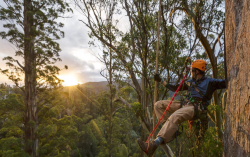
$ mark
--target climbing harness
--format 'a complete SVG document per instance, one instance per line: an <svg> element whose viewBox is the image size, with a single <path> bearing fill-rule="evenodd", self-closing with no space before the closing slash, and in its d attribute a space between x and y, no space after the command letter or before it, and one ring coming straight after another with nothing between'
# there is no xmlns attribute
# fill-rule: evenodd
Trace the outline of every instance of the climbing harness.
<svg viewBox="0 0 250 157"><path fill-rule="evenodd" d="M194 107L194 115L193 119L188 121L188 125L186 133L186 134L189 139L192 135L192 132L194 132L197 138L195 143L198 148L200 144L200 142L203 138L207 129L208 129L208 122L207 109L208 103L204 101L203 102L201 98L192 98L191 96L190 102L193 103ZM190 87L194 87L197 92L203 97L204 97L204 95L196 86L199 84L197 83L195 84L194 84ZM195 124L195 129L196 130L192 131L192 125ZM202 81L202 80L203 79L199 80Z"/></svg>
<svg viewBox="0 0 250 157"><path fill-rule="evenodd" d="M194 131L197 137L196 144L198 147L200 143L200 140L203 138L206 131L208 127L207 124L208 124L207 109L208 103L202 99L203 98L204 98L204 94L197 88L198 84L202 82L202 81L206 79L204 77L194 82L189 86L189 90L191 90L191 88L194 88L201 96L202 98L194 98L192 96L190 92L189 95L190 97L189 102L192 103L194 106L194 115L193 119L188 121L188 125L186 133L187 137L190 138L192 133L192 125L195 124L195 131ZM197 120L199 121L195 123L193 122Z"/></svg>
<svg viewBox="0 0 250 157"><path fill-rule="evenodd" d="M203 97L204 99L204 95L197 87L202 81L206 79L205 77L202 78L194 82L189 86L188 90L191 91L191 88L193 88L199 93L202 98L193 98L190 92L189 95L189 102L193 104L195 109L194 117L193 120L194 120L198 119L201 114L201 113L206 112L208 104L207 102L202 99Z"/></svg>

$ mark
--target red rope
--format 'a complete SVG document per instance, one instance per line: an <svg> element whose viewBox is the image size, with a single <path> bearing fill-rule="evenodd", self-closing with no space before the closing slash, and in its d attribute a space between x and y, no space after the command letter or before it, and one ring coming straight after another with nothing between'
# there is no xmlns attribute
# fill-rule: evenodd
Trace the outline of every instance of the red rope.
<svg viewBox="0 0 250 157"><path fill-rule="evenodd" d="M151 133L150 134L146 142L147 144L148 142L147 150L145 152L147 153L149 145L149 141L151 137L154 133L159 125L164 116L169 109L169 107L172 103L173 100L177 94L177 93L180 89L183 83L187 76L187 74L185 74L185 75L181 82L172 98L163 114L159 120L158 121L158 122Z"/></svg>

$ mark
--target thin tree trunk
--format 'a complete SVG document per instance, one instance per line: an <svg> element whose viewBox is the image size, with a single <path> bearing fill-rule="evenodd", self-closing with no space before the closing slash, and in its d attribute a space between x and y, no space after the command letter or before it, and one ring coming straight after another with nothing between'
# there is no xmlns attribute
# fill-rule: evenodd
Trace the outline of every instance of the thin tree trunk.
<svg viewBox="0 0 250 157"><path fill-rule="evenodd" d="M113 105L113 93L112 84L113 86L112 81L112 75L113 77L112 72L112 51L110 47L109 51L110 55L109 62L109 80L110 96L110 112L109 127L109 148L110 146L109 151L109 157L112 157L112 151L111 153L112 147L112 121ZM110 39L109 43L110 41L110 45L112 41Z"/></svg>
<svg viewBox="0 0 250 157"><path fill-rule="evenodd" d="M162 0L159 0L159 6L158 19L157 34L157 45L156 58L155 73L158 73L158 62L159 52L159 48L160 32L161 16L161 6ZM157 101L158 95L158 83L159 82L155 81L154 97L154 105ZM153 112L153 128L154 128L156 124L155 125L156 119L156 115L154 110ZM155 134L153 134L153 138L155 138Z"/></svg>
<svg viewBox="0 0 250 157"><path fill-rule="evenodd" d="M145 85L145 79L144 74L141 80L142 94L141 100L142 108L142 119L145 119L145 90L146 92ZM145 138L144 131L143 127L141 127L141 139L144 141ZM143 157L144 157L144 153L141 149L141 153L140 156Z"/></svg>

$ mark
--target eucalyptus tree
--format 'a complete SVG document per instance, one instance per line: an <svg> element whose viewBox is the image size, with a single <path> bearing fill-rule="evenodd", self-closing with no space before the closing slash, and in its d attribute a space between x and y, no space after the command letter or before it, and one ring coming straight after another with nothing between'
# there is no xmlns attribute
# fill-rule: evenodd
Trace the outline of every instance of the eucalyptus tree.
<svg viewBox="0 0 250 157"><path fill-rule="evenodd" d="M249 77L249 61L250 56L249 49L250 48L249 41L249 36L250 32L249 27L250 22L249 5L250 5L249 1L244 1L226 0L226 22L225 27L226 35L226 56L228 83L227 97L226 101L225 110L225 121L224 144L224 149L223 156L250 156L250 134L249 130L250 122L250 105L249 101L250 91L249 86L250 82Z"/></svg>
<svg viewBox="0 0 250 157"><path fill-rule="evenodd" d="M224 45L224 0L211 0L207 1L201 0L182 0L180 1L173 1L173 5L172 10L168 15L170 20L173 20L172 14L180 11L179 13L184 12L186 16L183 17L178 24L178 22L174 22L177 29L184 30L181 32L188 34L191 39L194 46L192 46L194 51L198 54L198 57L203 57L204 59L208 58L211 65L212 75L213 78L223 78L224 76L219 74L224 72L223 68L224 62ZM215 122L217 129L217 133L218 137L222 142L223 134L222 129L222 125L221 108L215 107L217 111L209 114L211 119ZM220 96L216 90L213 95L214 106L215 105L221 106L219 98ZM189 24L191 20L194 27L194 33L192 34L190 33L192 29ZM202 55L204 52L207 56ZM166 3L170 1L167 0Z"/></svg>
<svg viewBox="0 0 250 157"><path fill-rule="evenodd" d="M16 86L20 87L24 93L24 101L25 107L24 114L24 125L25 151L32 156L37 156L38 143L38 139L36 135L38 124L38 110L40 103L42 106L42 101L39 102L38 98L39 94L42 90L58 86L62 81L56 76L61 69L54 65L58 61L62 61L59 57L60 47L56 40L59 40L65 34L59 29L63 27L63 23L57 21L57 19L67 12L71 11L67 2L60 0L44 0L40 1L36 0L4 0L5 4L0 7L0 20L5 21L4 28L7 30L0 33L2 38L7 40L16 47L15 55L11 56L5 57L6 65L10 68L5 70L1 69L2 73L8 76L9 79L14 82ZM19 82L24 80L24 86Z"/></svg>

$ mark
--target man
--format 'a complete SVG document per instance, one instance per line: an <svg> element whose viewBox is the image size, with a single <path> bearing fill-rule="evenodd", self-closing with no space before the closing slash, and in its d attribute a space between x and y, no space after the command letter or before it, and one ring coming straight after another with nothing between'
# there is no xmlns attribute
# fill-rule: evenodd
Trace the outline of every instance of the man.
<svg viewBox="0 0 250 157"><path fill-rule="evenodd" d="M136 139L140 147L149 157L152 156L155 151L160 144L164 144L169 142L174 139L175 134L178 129L178 125L183 122L189 120L193 120L199 118L203 112L207 107L210 103L212 96L213 92L217 89L221 89L226 88L225 80L214 79L205 77L205 72L207 63L203 60L199 59L192 62L191 67L191 75L192 79L185 82L179 90L187 90L188 95L184 102L183 108L180 101L173 101L169 108L167 113L162 120L163 126L160 130L155 140L148 143L144 142L140 139ZM160 119L164 112L170 101L168 100L162 100L155 103L154 107L157 118ZM173 85L167 84L164 80L160 78L159 73L154 76L155 81L161 82L161 84L172 91L176 91L179 85Z"/></svg>

